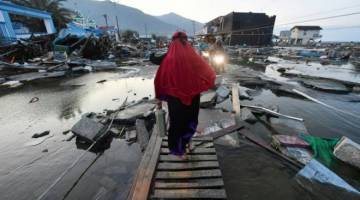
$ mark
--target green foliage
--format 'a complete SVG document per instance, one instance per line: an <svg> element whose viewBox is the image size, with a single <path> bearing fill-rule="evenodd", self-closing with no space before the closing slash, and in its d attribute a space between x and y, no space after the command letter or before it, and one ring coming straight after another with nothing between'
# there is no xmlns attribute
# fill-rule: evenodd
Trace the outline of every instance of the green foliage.
<svg viewBox="0 0 360 200"><path fill-rule="evenodd" d="M59 30L66 27L66 24L72 21L72 16L75 15L75 12L69 9L63 7L62 2L67 1L65 0L12 0L13 3L27 7L45 11L51 13L56 28Z"/></svg>

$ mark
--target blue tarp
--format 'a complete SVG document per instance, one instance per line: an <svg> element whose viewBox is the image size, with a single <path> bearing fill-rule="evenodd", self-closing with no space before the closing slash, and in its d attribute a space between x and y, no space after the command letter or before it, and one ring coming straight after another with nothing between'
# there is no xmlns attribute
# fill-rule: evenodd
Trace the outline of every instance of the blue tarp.
<svg viewBox="0 0 360 200"><path fill-rule="evenodd" d="M322 54L318 51L312 50L299 50L298 53L299 56L308 57L320 57L321 55Z"/></svg>
<svg viewBox="0 0 360 200"><path fill-rule="evenodd" d="M80 37L88 37L92 34L99 37L102 35L103 35L103 31L96 29L85 29L73 23L69 23L68 25L67 23L67 28L61 30L59 33L57 40L59 39L63 39L64 38L68 35L74 35Z"/></svg>

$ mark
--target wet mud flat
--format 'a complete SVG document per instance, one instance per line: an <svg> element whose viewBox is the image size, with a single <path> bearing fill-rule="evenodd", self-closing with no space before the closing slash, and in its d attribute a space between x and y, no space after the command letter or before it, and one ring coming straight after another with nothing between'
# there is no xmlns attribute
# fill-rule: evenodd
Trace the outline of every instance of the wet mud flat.
<svg viewBox="0 0 360 200"><path fill-rule="evenodd" d="M100 113L116 109L128 96L128 102L138 101L145 97L153 99L153 79L156 66L137 66L135 73L127 74L114 71L92 73L74 78L67 78L43 82L35 82L9 92L4 92L0 98L1 108L1 116L3 144L1 148L0 159L6 161L0 168L0 183L1 199L36 199L59 177L88 146L72 137L71 133L63 134L81 119L84 114L89 112ZM318 90L304 86L294 79L282 76L277 70L269 71L271 65L261 69L238 65L229 65L227 73L218 78L217 89L224 87L230 88L232 83L240 83L240 94L241 104L258 105L274 109L284 114L303 118L306 129L310 134L325 137L337 137L345 135L357 142L360 141L357 129L357 120L343 114L335 113L292 92L293 88L300 89L310 95L330 104L355 113L360 113L356 99L358 94L352 91L341 94ZM229 199L262 199L316 199L313 195L299 186L293 179L296 171L290 169L287 164L235 133L222 137L215 142ZM126 138L108 137L98 149L86 153L79 164L75 167L47 194L49 199L93 199L126 199L142 155L140 143L127 143ZM233 125L231 100L224 98L217 103L210 90L204 99L203 108L200 112L199 129L208 133ZM266 141L270 142L272 133L294 131L294 126L277 128L264 117L256 118L256 123L249 123L250 130ZM345 179L355 184L360 176L358 171L341 168L337 172ZM49 135L36 139L30 138L36 133L40 133L50 129ZM219 90L219 96L229 96L229 91ZM37 102L29 103L34 97L39 97Z"/></svg>
<svg viewBox="0 0 360 200"><path fill-rule="evenodd" d="M60 79L52 79L32 82L10 91L6 90L2 92L0 99L2 139L0 158L3 162L0 168L0 199L37 199L89 146L73 137L73 133L68 131L85 113L92 112L101 113L105 110L116 109L127 96L129 102L136 101L145 97L151 98L153 94L151 88L153 81L153 73L149 74L149 71L153 72L157 67L134 67L126 71L113 71L92 73L80 76L68 77ZM48 199L76 199L125 199L127 192L130 188L133 177L142 156L140 145L136 143L129 145L124 139L109 137L94 150L85 153L78 164L67 173L59 183L47 195ZM49 130L49 134L38 138L31 138L34 134L43 132ZM138 74L138 68L143 68L142 73ZM36 96L36 102L29 103ZM107 80L100 83L101 80Z"/></svg>

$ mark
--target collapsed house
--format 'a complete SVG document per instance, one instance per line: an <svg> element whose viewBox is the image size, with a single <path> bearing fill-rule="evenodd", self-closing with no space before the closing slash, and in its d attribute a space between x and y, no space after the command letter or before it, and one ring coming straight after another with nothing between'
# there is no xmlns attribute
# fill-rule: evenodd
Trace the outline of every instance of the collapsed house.
<svg viewBox="0 0 360 200"><path fill-rule="evenodd" d="M273 32L276 16L269 16L264 13L256 13L232 12L227 15L218 17L211 21L205 24L202 31L202 34L207 35L221 35L226 44L231 45L263 46L270 45L272 41Z"/></svg>

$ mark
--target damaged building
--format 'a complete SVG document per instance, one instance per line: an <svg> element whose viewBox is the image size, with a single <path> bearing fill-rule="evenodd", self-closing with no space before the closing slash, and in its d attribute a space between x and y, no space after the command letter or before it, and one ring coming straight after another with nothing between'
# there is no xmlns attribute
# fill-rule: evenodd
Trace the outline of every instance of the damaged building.
<svg viewBox="0 0 360 200"><path fill-rule="evenodd" d="M17 5L10 2L0 1L0 44L15 41L20 38L28 38L32 35L44 35L57 33L50 13L43 11ZM26 26L23 22L29 22L30 19L37 23L41 25L41 30L35 29L34 26L29 26L31 25ZM23 19L22 22L15 20L20 18Z"/></svg>
<svg viewBox="0 0 360 200"><path fill-rule="evenodd" d="M232 12L227 15L218 17L204 25L202 32L203 35L220 35L223 39L226 44L231 45L263 46L270 45L272 41L273 32L276 16L269 16L264 13L254 13L236 12Z"/></svg>
<svg viewBox="0 0 360 200"><path fill-rule="evenodd" d="M291 40L291 44L296 45L305 45L313 43L317 40L321 39L322 35L321 37L320 32L322 29L320 26L295 26L290 30L291 32L291 37L290 35Z"/></svg>

